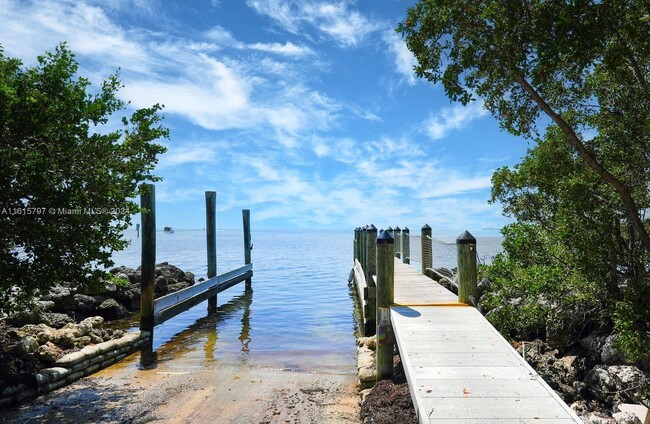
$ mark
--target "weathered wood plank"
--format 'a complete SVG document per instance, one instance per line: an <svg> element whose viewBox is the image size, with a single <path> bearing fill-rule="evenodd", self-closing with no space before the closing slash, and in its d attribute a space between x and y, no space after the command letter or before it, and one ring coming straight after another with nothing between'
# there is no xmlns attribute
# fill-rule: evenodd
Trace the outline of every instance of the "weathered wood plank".
<svg viewBox="0 0 650 424"><path fill-rule="evenodd" d="M417 388L415 387L419 397L438 398L466 398L470 397L475 398L494 398L509 397L518 398L525 397L529 398L540 397L553 397L542 385L520 384L515 384L510 380L463 379L459 380L419 379Z"/></svg>
<svg viewBox="0 0 650 424"><path fill-rule="evenodd" d="M443 402L438 398L422 398L422 408L426 413L427 420L436 419L480 419L487 423L498 422L502 419L564 419L569 418L556 399L550 397L546 398L537 397L533 398L469 398L448 398Z"/></svg>

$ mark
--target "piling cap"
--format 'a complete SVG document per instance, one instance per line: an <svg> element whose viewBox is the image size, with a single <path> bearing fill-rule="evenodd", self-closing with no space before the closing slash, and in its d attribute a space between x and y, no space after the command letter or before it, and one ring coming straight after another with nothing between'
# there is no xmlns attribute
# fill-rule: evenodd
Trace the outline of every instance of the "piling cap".
<svg viewBox="0 0 650 424"><path fill-rule="evenodd" d="M429 230L432 228L427 224L425 224L422 228L422 230Z"/></svg>
<svg viewBox="0 0 650 424"><path fill-rule="evenodd" d="M466 229L456 240L456 244L476 244L476 240Z"/></svg>
<svg viewBox="0 0 650 424"><path fill-rule="evenodd" d="M376 240L377 244L394 244L394 239L390 234L390 233L386 231L382 231L379 235Z"/></svg>
<svg viewBox="0 0 650 424"><path fill-rule="evenodd" d="M389 226L387 229L388 232L392 232L393 230L393 228Z"/></svg>
<svg viewBox="0 0 650 424"><path fill-rule="evenodd" d="M367 224L366 227L365 225L362 229L362 231L366 231L368 228Z"/></svg>
<svg viewBox="0 0 650 424"><path fill-rule="evenodd" d="M394 231L400 232L401 230L399 226L396 226L394 229Z"/></svg>
<svg viewBox="0 0 650 424"><path fill-rule="evenodd" d="M403 230L403 232L409 232L410 231L408 227L405 226Z"/></svg>
<svg viewBox="0 0 650 424"><path fill-rule="evenodd" d="M373 225L372 224L368 227L368 231L371 232L376 232L377 230L377 228Z"/></svg>

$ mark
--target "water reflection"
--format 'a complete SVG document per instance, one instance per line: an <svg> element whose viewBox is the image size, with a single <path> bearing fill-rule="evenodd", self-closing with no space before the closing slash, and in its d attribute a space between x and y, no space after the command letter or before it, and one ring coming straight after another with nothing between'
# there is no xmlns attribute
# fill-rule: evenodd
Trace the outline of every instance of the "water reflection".
<svg viewBox="0 0 650 424"><path fill-rule="evenodd" d="M230 301L219 306L212 312L208 312L207 316L198 319L193 323L172 336L170 340L154 351L151 346L144 346L141 352L141 360L147 355L153 355L154 359L159 356L161 361L169 360L190 354L202 345L204 361L214 361L218 350L219 324L224 323L243 311L239 336L241 346L240 351L244 354L249 354L251 341L250 335L251 329L250 321L251 307L253 300L253 291L248 285L243 293L233 297ZM145 368L143 363L141 367Z"/></svg>

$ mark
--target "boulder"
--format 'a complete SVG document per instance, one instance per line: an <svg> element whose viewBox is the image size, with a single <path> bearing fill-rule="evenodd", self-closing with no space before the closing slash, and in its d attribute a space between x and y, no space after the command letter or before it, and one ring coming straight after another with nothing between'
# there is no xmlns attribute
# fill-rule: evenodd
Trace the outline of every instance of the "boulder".
<svg viewBox="0 0 650 424"><path fill-rule="evenodd" d="M65 287L61 285L58 285L53 287L47 295L41 297L40 301L48 301L55 302L51 309L52 311L57 312L65 312L74 309L75 301L74 303L73 295L69 288Z"/></svg>
<svg viewBox="0 0 650 424"><path fill-rule="evenodd" d="M7 323L15 327L22 327L26 325L34 325L44 323L48 325L52 324L44 313L39 311L24 310L16 313L10 314L7 320Z"/></svg>
<svg viewBox="0 0 650 424"><path fill-rule="evenodd" d="M169 293L173 293L191 286L191 284L186 281L183 281L175 283L169 284L167 285Z"/></svg>
<svg viewBox="0 0 650 424"><path fill-rule="evenodd" d="M598 365L588 372L585 381L589 386L589 390L595 398L605 402L609 404L613 404L642 396L643 392L650 389L650 380L646 374L636 367L627 365L610 366L602 365Z"/></svg>
<svg viewBox="0 0 650 424"><path fill-rule="evenodd" d="M31 354L35 352L39 348L39 344L37 340L34 336L25 336L25 337L21 339L19 344L21 351L27 354Z"/></svg>
<svg viewBox="0 0 650 424"><path fill-rule="evenodd" d="M631 413L625 412L618 412L612 415L617 424L643 424L637 416Z"/></svg>
<svg viewBox="0 0 650 424"><path fill-rule="evenodd" d="M195 275L191 272L185 272L184 275L184 281L188 282L190 285L194 285L195 281Z"/></svg>
<svg viewBox="0 0 650 424"><path fill-rule="evenodd" d="M97 329L101 328L104 322L104 318L100 316L92 316L94 317L89 317L80 322L80 324L85 324L91 326L91 328L96 329Z"/></svg>
<svg viewBox="0 0 650 424"><path fill-rule="evenodd" d="M601 362L601 354L603 346L607 338L607 334L598 330L591 333L586 337L579 340L579 343L582 348L586 350L587 358L592 364L597 364Z"/></svg>
<svg viewBox="0 0 650 424"><path fill-rule="evenodd" d="M612 334L605 339L602 349L600 357L602 363L606 365L612 365L621 364L625 363L625 355L617 349L616 344L618 339L618 335Z"/></svg>
<svg viewBox="0 0 650 424"><path fill-rule="evenodd" d="M46 301L40 300L35 302L38 308L41 312L47 312L51 310L54 306L56 304L52 301Z"/></svg>
<svg viewBox="0 0 650 424"><path fill-rule="evenodd" d="M128 286L124 287L118 287L117 291L113 294L113 298L126 307L129 311L134 312L139 310L140 306L141 292L139 283L137 284L132 284Z"/></svg>
<svg viewBox="0 0 650 424"><path fill-rule="evenodd" d="M91 311L96 307L97 301L94 297L82 294L74 294L73 299L75 304L73 310L82 313L87 313Z"/></svg>
<svg viewBox="0 0 650 424"><path fill-rule="evenodd" d="M62 313L48 312L43 314L45 318L49 321L49 325L53 328L60 328L64 327L67 323L74 323L74 321L69 315Z"/></svg>
<svg viewBox="0 0 650 424"><path fill-rule="evenodd" d="M57 346L51 342L47 342L47 343L39 347L36 352L36 355L39 359L47 364L54 364L58 358L63 357L63 351Z"/></svg>
<svg viewBox="0 0 650 424"><path fill-rule="evenodd" d="M158 296L164 295L168 293L169 292L168 285L168 280L166 276L162 275L156 278L155 283L155 294Z"/></svg>
<svg viewBox="0 0 650 424"><path fill-rule="evenodd" d="M55 344L64 348L69 348L73 347L75 342L76 336L76 329L71 327L65 328L53 331L50 337L50 341Z"/></svg>
<svg viewBox="0 0 650 424"><path fill-rule="evenodd" d="M129 315L129 311L122 305L114 299L110 298L101 303L101 304L98 308L99 315L107 320L115 320L123 318Z"/></svg>

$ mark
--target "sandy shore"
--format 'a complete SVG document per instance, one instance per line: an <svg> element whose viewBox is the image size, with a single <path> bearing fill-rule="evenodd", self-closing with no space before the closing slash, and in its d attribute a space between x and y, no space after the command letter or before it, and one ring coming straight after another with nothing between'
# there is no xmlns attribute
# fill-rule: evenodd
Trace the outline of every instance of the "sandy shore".
<svg viewBox="0 0 650 424"><path fill-rule="evenodd" d="M85 422L126 423L160 422L169 423L359 423L360 414L356 389L356 374L344 374L297 371L253 365L213 361L200 364L181 360L165 361L152 370L138 370L136 366L139 354L134 354L121 363L78 381L67 387L5 411L0 411L0 422L31 423L36 422L81 423Z"/></svg>

